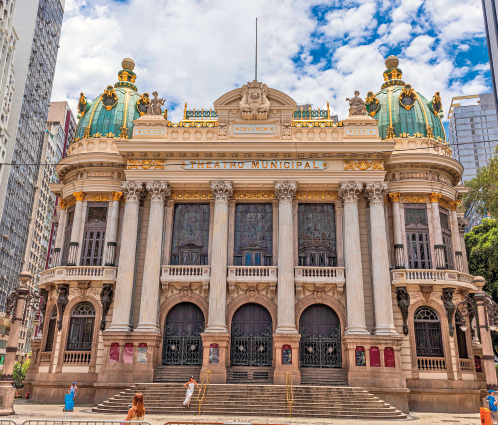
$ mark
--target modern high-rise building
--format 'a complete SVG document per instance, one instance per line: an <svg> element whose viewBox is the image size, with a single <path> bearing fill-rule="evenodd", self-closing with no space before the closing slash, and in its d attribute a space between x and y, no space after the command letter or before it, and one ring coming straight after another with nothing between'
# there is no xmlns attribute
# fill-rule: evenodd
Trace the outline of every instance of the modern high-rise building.
<svg viewBox="0 0 498 425"><path fill-rule="evenodd" d="M16 57L14 63L15 88L10 109L10 117L7 129L10 138L4 160L5 166L0 184L0 311L5 309L7 296L18 284L18 274L22 270L39 170L39 164L42 152L51 94L64 8L64 0L17 0L17 12L14 17L14 27L19 38L16 44Z"/></svg>
<svg viewBox="0 0 498 425"><path fill-rule="evenodd" d="M495 93L487 93L487 94L453 97L448 114L450 139L450 145L453 150L453 157L461 162L464 167L462 183L476 177L478 168L487 165L489 158L493 156L495 147L498 142L498 129L495 98ZM483 217L476 213L476 205L472 205L467 209L466 216L469 221L467 230L481 223Z"/></svg>
<svg viewBox="0 0 498 425"><path fill-rule="evenodd" d="M495 104L498 104L498 17L497 19L498 0L482 0L482 5L488 50L490 68L493 87L493 92L491 95Z"/></svg>

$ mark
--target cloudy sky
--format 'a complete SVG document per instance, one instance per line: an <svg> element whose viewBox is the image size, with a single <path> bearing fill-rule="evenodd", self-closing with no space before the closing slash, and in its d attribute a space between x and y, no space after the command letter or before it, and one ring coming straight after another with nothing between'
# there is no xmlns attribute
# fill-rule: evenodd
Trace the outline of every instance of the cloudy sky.
<svg viewBox="0 0 498 425"><path fill-rule="evenodd" d="M399 57L404 81L429 98L437 91L441 92L446 117L452 96L492 91L481 4L481 0L153 0L67 0L52 97L53 102L67 99L75 112L80 91L93 100L110 84L116 82L121 60L131 56L136 62L138 92L157 90L166 100L173 121L181 119L184 103L188 102L189 108L209 108L219 96L254 79L254 25L258 16L258 80L291 96L299 103L310 102L316 107L323 107L328 100L341 119L347 115L346 97L351 97L357 88L364 97L368 91L379 91L383 81L384 58L393 53Z"/></svg>

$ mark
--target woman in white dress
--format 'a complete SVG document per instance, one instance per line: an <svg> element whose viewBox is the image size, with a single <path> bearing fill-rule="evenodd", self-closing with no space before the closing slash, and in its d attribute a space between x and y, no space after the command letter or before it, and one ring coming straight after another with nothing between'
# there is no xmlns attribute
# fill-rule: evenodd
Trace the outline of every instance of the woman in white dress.
<svg viewBox="0 0 498 425"><path fill-rule="evenodd" d="M195 381L193 376L191 376L188 382L184 384L184 387L187 388L186 397L183 403L185 405L187 405L187 407L190 407L190 401L194 391L194 384L200 391L200 389L196 381Z"/></svg>

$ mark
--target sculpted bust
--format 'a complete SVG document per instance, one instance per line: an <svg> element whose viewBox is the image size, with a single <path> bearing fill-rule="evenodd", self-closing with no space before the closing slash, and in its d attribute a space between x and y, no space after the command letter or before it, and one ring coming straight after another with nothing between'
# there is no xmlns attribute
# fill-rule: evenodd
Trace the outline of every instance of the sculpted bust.
<svg viewBox="0 0 498 425"><path fill-rule="evenodd" d="M270 103L268 99L268 88L266 85L256 81L254 81L245 85L241 88L241 100L239 104L240 111L243 119L267 119L270 107Z"/></svg>
<svg viewBox="0 0 498 425"><path fill-rule="evenodd" d="M365 103L362 98L359 97L360 92L357 89L354 94L356 95L351 99L347 98L346 100L349 101L350 108L349 109L349 116L362 115L366 115L367 113L365 105Z"/></svg>

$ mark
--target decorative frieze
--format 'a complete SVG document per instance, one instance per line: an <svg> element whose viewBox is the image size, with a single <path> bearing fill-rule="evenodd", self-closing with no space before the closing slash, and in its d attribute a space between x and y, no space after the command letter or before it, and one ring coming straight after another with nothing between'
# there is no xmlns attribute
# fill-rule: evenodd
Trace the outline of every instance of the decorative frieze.
<svg viewBox="0 0 498 425"><path fill-rule="evenodd" d="M213 200L213 195L211 191L205 190L203 191L172 191L169 199L177 201L206 200L206 201Z"/></svg>
<svg viewBox="0 0 498 425"><path fill-rule="evenodd" d="M406 203L425 203L429 202L429 198L427 195L423 194L402 194L401 197L401 202Z"/></svg>
<svg viewBox="0 0 498 425"><path fill-rule="evenodd" d="M269 191L234 191L232 198L234 200L276 200L277 196L273 192Z"/></svg>
<svg viewBox="0 0 498 425"><path fill-rule="evenodd" d="M131 160L127 160L126 170L135 169L164 169L165 167L165 160L158 159L154 160L148 159L142 160L137 160L135 159Z"/></svg>
<svg viewBox="0 0 498 425"><path fill-rule="evenodd" d="M300 191L296 193L294 200L299 200L322 201L334 201L339 199L338 192L336 191Z"/></svg>
<svg viewBox="0 0 498 425"><path fill-rule="evenodd" d="M85 196L84 200L87 201L111 201L112 199L112 193L108 193L100 192L98 193L87 193Z"/></svg>
<svg viewBox="0 0 498 425"><path fill-rule="evenodd" d="M436 193L432 192L428 195L431 203L438 203L441 198L442 195L440 193Z"/></svg>
<svg viewBox="0 0 498 425"><path fill-rule="evenodd" d="M363 160L356 161L352 160L344 160L344 170L347 171L351 170L353 171L358 170L362 171L371 170L373 171L378 170L384 170L384 161L380 160L367 161Z"/></svg>

